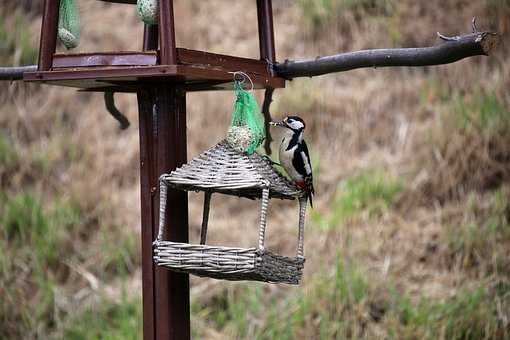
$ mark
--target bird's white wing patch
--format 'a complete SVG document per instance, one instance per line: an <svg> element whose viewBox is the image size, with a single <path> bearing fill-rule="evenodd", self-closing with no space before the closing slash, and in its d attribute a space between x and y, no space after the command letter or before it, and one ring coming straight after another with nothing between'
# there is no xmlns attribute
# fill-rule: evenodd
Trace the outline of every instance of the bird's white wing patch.
<svg viewBox="0 0 510 340"><path fill-rule="evenodd" d="M301 151L301 156L303 159L306 173L308 174L306 175L310 175L312 172L310 161L307 155L304 151Z"/></svg>

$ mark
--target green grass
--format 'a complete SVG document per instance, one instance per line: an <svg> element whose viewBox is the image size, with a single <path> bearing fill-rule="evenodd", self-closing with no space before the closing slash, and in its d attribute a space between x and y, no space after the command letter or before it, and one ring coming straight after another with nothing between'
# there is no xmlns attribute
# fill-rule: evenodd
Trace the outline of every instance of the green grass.
<svg viewBox="0 0 510 340"><path fill-rule="evenodd" d="M486 137L497 132L508 131L510 123L510 111L502 101L498 97L494 91L488 90L475 90L469 95L460 93L458 89L451 88L443 84L436 78L432 78L422 87L420 94L422 106L427 107L434 105L443 106L444 115L443 119L452 118L456 123L454 127L467 132L483 132Z"/></svg>
<svg viewBox="0 0 510 340"><path fill-rule="evenodd" d="M8 137L4 134L0 132L0 173L2 169L2 168L6 168L11 166L12 164L16 162L17 158L17 155L14 147Z"/></svg>
<svg viewBox="0 0 510 340"><path fill-rule="evenodd" d="M499 11L506 10L504 9L509 10L510 8L510 0L485 0L486 7L490 10Z"/></svg>
<svg viewBox="0 0 510 340"><path fill-rule="evenodd" d="M43 199L32 191L13 195L5 193L0 194L0 225L2 225L0 243L2 250L0 254L0 290L3 302L0 306L0 338L25 337L45 337L59 330L68 319L76 316L73 311L58 308L58 296L62 295L61 289L70 283L66 280L74 276L71 266L78 265L97 276L100 281L104 278L125 276L133 271L136 264L136 244L137 238L135 233L119 228L108 228L104 226L97 231L88 223L84 222L83 213L77 203L70 199L59 199L43 204ZM79 317L87 319L81 330L76 324L70 329L66 339L85 339L94 338L109 339L138 338L139 319L138 302L123 302L122 306L106 306L97 313L90 311ZM80 278L72 280L78 287ZM81 332L89 332L80 337Z"/></svg>
<svg viewBox="0 0 510 340"><path fill-rule="evenodd" d="M332 339L377 338L386 333L385 338L397 339L504 339L510 336L508 329L504 323L506 318L510 317L510 285L502 281L496 288L482 287L469 290L460 290L452 297L445 299L432 299L424 296L412 299L406 292L399 292L383 281L369 280L366 272L355 264L338 256L336 263L331 271L319 270L307 284L296 289L290 289L274 297L258 284L254 284L232 287L224 290L205 305L201 305L199 300L195 300L192 313L209 322L206 327L212 327L228 337L240 339L295 339L299 338ZM199 339L203 334L196 334Z"/></svg>
<svg viewBox="0 0 510 340"><path fill-rule="evenodd" d="M137 263L136 259L139 257L137 252L139 239L137 234L130 230L123 230L122 226L106 226L100 229L98 234L99 240L99 247L101 250L101 260L98 266L97 274L107 273L108 276L115 277L123 276L124 277L133 272Z"/></svg>
<svg viewBox="0 0 510 340"><path fill-rule="evenodd" d="M13 195L5 193L0 194L0 222L2 226L0 242L2 253L0 257L0 290L4 299L0 309L0 329L11 335L18 333L35 336L41 332L54 327L59 316L59 311L55 307L55 295L61 275L65 275L65 268L61 261L69 256L67 252L69 248L69 228L79 220L80 212L76 205L66 201L55 201L47 209L43 208L41 199L33 193L27 192Z"/></svg>
<svg viewBox="0 0 510 340"><path fill-rule="evenodd" d="M505 328L496 304L498 302L505 307L510 307L510 290L496 294L492 293L486 288L479 288L469 291L461 291L451 298L442 301L423 298L413 304L409 298L396 295L392 297L388 318L392 319L390 323L391 333L398 334L398 338L408 339L504 339L510 336L509 330ZM508 310L502 312L508 317Z"/></svg>
<svg viewBox="0 0 510 340"><path fill-rule="evenodd" d="M501 132L507 132L510 125L510 112L501 101L497 98L495 94L490 92L481 92L471 98L459 98L453 110L456 117L461 128L469 131L472 130L484 133L487 137Z"/></svg>
<svg viewBox="0 0 510 340"><path fill-rule="evenodd" d="M435 199L441 202L453 198L461 198L471 191L481 192L496 189L509 180L510 176L510 153L508 147L510 140L510 111L507 107L504 97L499 94L496 88L487 90L476 89L467 94L455 89L451 89L432 80L423 88L422 98L424 111L435 105L438 113L436 122L430 128L424 140L424 147L421 152L416 153L416 160L414 170L416 174L423 173L434 174L421 183L419 189L424 195L423 199ZM445 97L445 92L450 98Z"/></svg>
<svg viewBox="0 0 510 340"><path fill-rule="evenodd" d="M334 228L343 224L348 220L356 217L363 213L369 218L374 218L379 216L386 211L390 207L397 195L402 189L402 184L396 179L387 174L383 171L377 170L372 170L368 171L364 171L352 177L346 179L339 184L336 195L330 206L331 213L325 215L312 211L312 220L322 228L327 229Z"/></svg>
<svg viewBox="0 0 510 340"><path fill-rule="evenodd" d="M48 212L44 211L40 201L37 197L30 193L20 193L8 198L5 193L3 198L4 204L1 210L2 214L0 222L3 226L4 239L8 242L9 246L15 251L27 245L31 245L31 257L40 264L49 265L55 264L58 260L62 250L61 243L66 242L67 238L66 232L73 224L77 223L80 217L80 212L77 206L69 202L55 202Z"/></svg>
<svg viewBox="0 0 510 340"><path fill-rule="evenodd" d="M65 328L64 333L62 338L70 340L115 340L142 339L142 312L141 308L142 302L138 299L129 299L124 296L121 301L117 303L104 299L74 318Z"/></svg>
<svg viewBox="0 0 510 340"><path fill-rule="evenodd" d="M394 0L299 0L298 5L306 22L310 24L311 28L315 30L322 28L331 23L334 19L339 17L343 12L351 12L358 17L367 16L389 16L394 10Z"/></svg>
<svg viewBox="0 0 510 340"><path fill-rule="evenodd" d="M462 224L455 225L446 227L444 236L448 251L448 257L451 261L452 265L460 266L465 269L475 269L487 275L510 274L510 261L508 258L506 249L510 246L510 225L509 221L510 203L508 197L508 193L503 190L497 190L492 194L482 198L472 195L466 207L466 215ZM481 200L489 200L490 204L487 208L480 208Z"/></svg>
<svg viewBox="0 0 510 340"><path fill-rule="evenodd" d="M311 338L303 335L304 330L314 329L313 338L329 339L340 332L347 334L357 327L360 308L364 304L367 293L368 286L360 270L353 265L345 262L339 258L332 273L322 272L316 275L313 281L312 287L303 289L290 289L286 295L268 300L267 292L261 284L251 284L224 290L205 305L200 305L200 300L196 300L193 304L193 313L203 319L209 320L212 327L235 338L264 339L284 339ZM254 320L257 320L254 327Z"/></svg>
<svg viewBox="0 0 510 340"><path fill-rule="evenodd" d="M201 319L208 320L211 326L216 329L221 330L230 334L234 334L238 337L245 337L249 325L249 321L264 311L264 307L262 303L264 295L262 286L257 283L249 283L238 289L224 289L205 304L201 303L200 299L192 299L192 313ZM200 337L200 333L196 336Z"/></svg>
<svg viewBox="0 0 510 340"><path fill-rule="evenodd" d="M470 94L463 94L458 90L441 84L437 79L433 78L428 81L421 89L420 94L422 106L429 107L432 105L438 105L443 107L443 125L447 124L449 119L453 120L455 123L452 127L468 133L481 133L485 138L490 137L497 133L503 133L508 131L510 126L510 111L494 91L481 89L475 90Z"/></svg>
<svg viewBox="0 0 510 340"><path fill-rule="evenodd" d="M29 20L26 15L20 11L16 11L9 16L14 16L14 23L6 20L4 16L0 15L0 62L10 65L25 65L37 63L38 51L37 47L32 45L31 40L31 34L29 30Z"/></svg>

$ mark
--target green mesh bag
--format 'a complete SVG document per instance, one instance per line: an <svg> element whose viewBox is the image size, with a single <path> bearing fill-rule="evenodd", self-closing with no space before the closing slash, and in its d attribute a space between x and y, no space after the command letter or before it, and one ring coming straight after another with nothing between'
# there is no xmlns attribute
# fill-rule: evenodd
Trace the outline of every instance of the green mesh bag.
<svg viewBox="0 0 510 340"><path fill-rule="evenodd" d="M75 0L60 0L59 14L58 33L58 38L64 45L67 49L71 49L77 47L79 43L80 35L80 27L79 12Z"/></svg>
<svg viewBox="0 0 510 340"><path fill-rule="evenodd" d="M158 23L159 13L159 0L137 0L137 12L139 17L145 24L150 25L155 25Z"/></svg>
<svg viewBox="0 0 510 340"><path fill-rule="evenodd" d="M241 82L235 80L234 86L236 98L230 126L227 137L227 141L231 146L240 151L252 154L263 141L265 137L265 129L264 120L256 100L252 93L243 89Z"/></svg>

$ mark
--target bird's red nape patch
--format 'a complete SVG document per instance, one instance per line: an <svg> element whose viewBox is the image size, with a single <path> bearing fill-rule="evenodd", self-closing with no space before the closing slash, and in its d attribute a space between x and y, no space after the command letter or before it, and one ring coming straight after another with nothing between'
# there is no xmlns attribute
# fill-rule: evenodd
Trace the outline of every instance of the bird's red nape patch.
<svg viewBox="0 0 510 340"><path fill-rule="evenodd" d="M295 181L296 187L297 185L300 189L304 189L306 187L305 182L306 181Z"/></svg>

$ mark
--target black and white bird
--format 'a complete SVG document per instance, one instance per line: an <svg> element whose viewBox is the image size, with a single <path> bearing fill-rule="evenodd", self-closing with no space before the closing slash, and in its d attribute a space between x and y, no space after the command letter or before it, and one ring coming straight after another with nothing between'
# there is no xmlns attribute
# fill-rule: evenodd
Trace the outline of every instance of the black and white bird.
<svg viewBox="0 0 510 340"><path fill-rule="evenodd" d="M313 207L312 198L314 194L313 180L311 163L307 145L303 137L305 127L305 123L299 116L288 116L280 122L271 122L271 125L281 127L285 129L283 138L279 150L279 160L282 166L297 186L305 191L312 207Z"/></svg>

